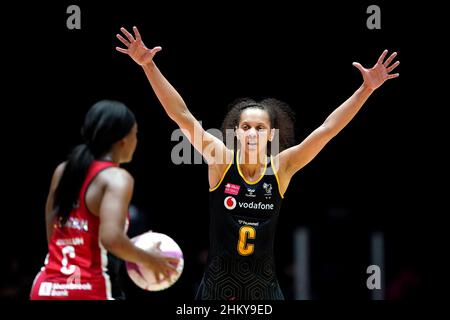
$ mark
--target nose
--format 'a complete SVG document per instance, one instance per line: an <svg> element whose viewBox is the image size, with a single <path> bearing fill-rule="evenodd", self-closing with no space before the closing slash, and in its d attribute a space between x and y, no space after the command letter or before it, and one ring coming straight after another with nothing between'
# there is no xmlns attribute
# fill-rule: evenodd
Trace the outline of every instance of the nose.
<svg viewBox="0 0 450 320"><path fill-rule="evenodd" d="M257 132L255 128L250 128L248 131L248 136L252 138L255 138L257 136Z"/></svg>

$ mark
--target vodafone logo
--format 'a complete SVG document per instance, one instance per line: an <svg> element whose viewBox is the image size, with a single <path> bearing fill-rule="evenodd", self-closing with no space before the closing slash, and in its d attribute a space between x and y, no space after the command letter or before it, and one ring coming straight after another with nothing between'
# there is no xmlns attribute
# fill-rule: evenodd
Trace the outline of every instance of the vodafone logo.
<svg viewBox="0 0 450 320"><path fill-rule="evenodd" d="M229 210L231 210L235 208L237 203L234 197L230 196L227 196L224 201L224 206Z"/></svg>
<svg viewBox="0 0 450 320"><path fill-rule="evenodd" d="M229 210L234 210L238 203L240 209L241 208L247 209L262 210L274 210L274 204L272 203L267 203L267 204L260 202L252 202L248 203L244 202L237 202L235 198L231 196L227 196L224 200L224 206Z"/></svg>

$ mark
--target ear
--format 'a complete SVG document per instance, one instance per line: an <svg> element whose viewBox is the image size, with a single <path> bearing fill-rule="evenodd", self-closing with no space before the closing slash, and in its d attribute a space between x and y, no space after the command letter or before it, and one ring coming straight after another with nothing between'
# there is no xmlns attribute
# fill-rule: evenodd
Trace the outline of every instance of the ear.
<svg viewBox="0 0 450 320"><path fill-rule="evenodd" d="M126 143L126 137L123 138L116 142L121 146L124 146Z"/></svg>
<svg viewBox="0 0 450 320"><path fill-rule="evenodd" d="M269 140L271 143L273 139L275 134L275 130L274 128L270 130L270 132L268 140Z"/></svg>

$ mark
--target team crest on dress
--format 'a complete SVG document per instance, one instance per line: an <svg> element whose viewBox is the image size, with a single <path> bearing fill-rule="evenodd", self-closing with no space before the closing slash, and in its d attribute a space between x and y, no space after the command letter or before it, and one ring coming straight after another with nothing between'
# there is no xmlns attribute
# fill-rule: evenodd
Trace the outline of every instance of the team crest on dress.
<svg viewBox="0 0 450 320"><path fill-rule="evenodd" d="M265 195L267 200L269 198L272 196L272 184L270 183L265 183L264 182L263 187L265 191L264 197Z"/></svg>

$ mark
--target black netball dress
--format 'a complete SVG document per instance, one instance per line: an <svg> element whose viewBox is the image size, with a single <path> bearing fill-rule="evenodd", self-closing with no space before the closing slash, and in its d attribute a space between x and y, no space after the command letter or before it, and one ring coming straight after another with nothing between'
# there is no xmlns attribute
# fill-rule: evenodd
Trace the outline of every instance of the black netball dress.
<svg viewBox="0 0 450 320"><path fill-rule="evenodd" d="M280 300L284 299L276 277L273 249L275 232L282 199L279 189L279 183L278 178L272 166L272 159L268 157L264 171L258 180L252 182L245 180L238 163L239 151L231 162L218 185L210 190L210 247L207 266L195 299L204 300Z"/></svg>

